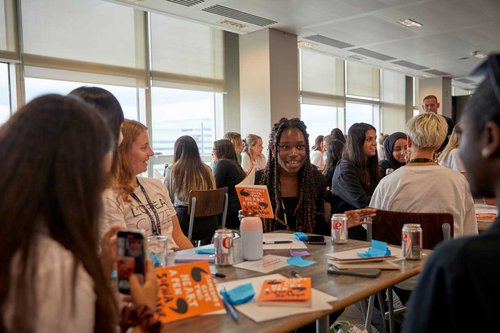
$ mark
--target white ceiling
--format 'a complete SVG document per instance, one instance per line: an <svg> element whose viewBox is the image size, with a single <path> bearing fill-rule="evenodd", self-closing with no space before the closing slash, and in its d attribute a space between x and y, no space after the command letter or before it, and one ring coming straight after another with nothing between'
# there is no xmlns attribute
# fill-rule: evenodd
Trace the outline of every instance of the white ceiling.
<svg viewBox="0 0 500 333"><path fill-rule="evenodd" d="M500 0L107 0L151 11L184 18L241 34L272 28L296 34L299 40L312 43L314 49L348 59L353 56L360 57L362 62L420 77L451 76L455 85L468 89L474 88L475 83L461 82L470 72L481 60L469 56L474 50L485 53L500 52ZM408 28L396 22L407 17L423 24L423 28ZM244 25L242 29L236 29L222 23L225 19ZM405 64L410 63L426 68L412 69L395 63ZM340 48L325 44L325 36L327 43L341 41ZM437 71L430 75L426 70Z"/></svg>

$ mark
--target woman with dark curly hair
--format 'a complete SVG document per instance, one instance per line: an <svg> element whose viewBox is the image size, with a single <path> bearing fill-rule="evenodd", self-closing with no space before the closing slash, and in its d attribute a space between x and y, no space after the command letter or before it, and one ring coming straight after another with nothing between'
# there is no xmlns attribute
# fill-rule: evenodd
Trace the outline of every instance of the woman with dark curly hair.
<svg viewBox="0 0 500 333"><path fill-rule="evenodd" d="M264 220L266 231L282 229L313 233L329 234L329 225L325 223L324 210L324 196L326 187L324 178L310 162L309 142L305 124L298 118L289 119L283 118L274 125L270 137L268 162L265 170L256 172L256 183L265 184L268 188L275 215L275 219L268 219Z"/></svg>

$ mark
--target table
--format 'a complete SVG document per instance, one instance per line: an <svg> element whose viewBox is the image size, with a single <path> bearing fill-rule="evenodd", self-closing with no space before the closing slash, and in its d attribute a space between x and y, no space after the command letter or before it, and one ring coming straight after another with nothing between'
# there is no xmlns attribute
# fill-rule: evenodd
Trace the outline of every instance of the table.
<svg viewBox="0 0 500 333"><path fill-rule="evenodd" d="M199 332L203 331L214 332L253 332L287 332L322 318L328 318L328 314L340 310L373 294L389 287L421 272L423 260L414 261L406 260L399 261L402 270L382 271L381 275L376 279L359 277L329 275L326 271L328 266L325 254L370 246L369 242L349 240L347 244L333 245L327 239L327 245L308 245L308 249L312 256L305 259L315 260L316 264L303 268L291 266L272 272L288 276L293 268L302 276L311 276L313 287L328 294L338 297L338 301L331 303L331 311L322 311L257 323L242 314L238 323L234 322L229 315L212 315L195 317L167 324L162 327L162 332ZM226 278L216 278L216 282L221 282L258 276L263 274L247 270L230 267L217 267L217 272L225 274ZM263 253L290 256L287 250L270 250Z"/></svg>

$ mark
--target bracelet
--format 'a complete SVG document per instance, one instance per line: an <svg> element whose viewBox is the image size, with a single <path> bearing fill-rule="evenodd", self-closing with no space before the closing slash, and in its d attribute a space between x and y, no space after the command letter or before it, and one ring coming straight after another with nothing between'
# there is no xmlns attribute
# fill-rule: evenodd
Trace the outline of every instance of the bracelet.
<svg viewBox="0 0 500 333"><path fill-rule="evenodd" d="M138 305L134 308L126 306L122 309L120 325L121 332L124 333L131 327L140 326L143 332L158 333L160 332L161 325L160 321L154 318L154 314L153 310L146 305L142 304Z"/></svg>

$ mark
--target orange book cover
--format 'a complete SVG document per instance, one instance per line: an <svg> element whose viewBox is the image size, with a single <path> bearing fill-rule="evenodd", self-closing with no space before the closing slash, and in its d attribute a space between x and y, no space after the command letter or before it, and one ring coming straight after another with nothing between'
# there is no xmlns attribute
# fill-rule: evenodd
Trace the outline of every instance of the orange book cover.
<svg viewBox="0 0 500 333"><path fill-rule="evenodd" d="M156 310L156 315L161 322L166 323L187 318L196 316L201 314L223 309L224 306L216 287L210 270L209 263L205 261L201 261L155 269L159 285L159 292Z"/></svg>
<svg viewBox="0 0 500 333"><path fill-rule="evenodd" d="M275 279L265 280L262 286L257 302L258 305L269 305L274 306L278 305L287 306L311 306L311 278L285 278L281 279Z"/></svg>
<svg viewBox="0 0 500 333"><path fill-rule="evenodd" d="M237 194L242 210L247 212L251 212L262 218L274 218L274 215L267 186L263 185L254 185L255 181L255 169L253 168L244 180L235 186Z"/></svg>

